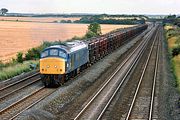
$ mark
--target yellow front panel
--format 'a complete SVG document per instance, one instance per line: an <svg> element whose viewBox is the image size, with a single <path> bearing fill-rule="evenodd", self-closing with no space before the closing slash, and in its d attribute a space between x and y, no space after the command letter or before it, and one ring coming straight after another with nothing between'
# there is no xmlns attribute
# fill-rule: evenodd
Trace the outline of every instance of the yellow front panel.
<svg viewBox="0 0 180 120"><path fill-rule="evenodd" d="M40 73L43 74L65 74L65 60L61 58L55 58L51 57L53 58L44 58L40 59Z"/></svg>

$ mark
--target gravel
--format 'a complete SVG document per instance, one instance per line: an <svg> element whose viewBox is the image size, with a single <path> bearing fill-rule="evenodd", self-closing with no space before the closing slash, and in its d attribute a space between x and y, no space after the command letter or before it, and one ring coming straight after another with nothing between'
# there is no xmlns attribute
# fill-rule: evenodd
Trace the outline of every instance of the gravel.
<svg viewBox="0 0 180 120"><path fill-rule="evenodd" d="M18 91L7 97L3 100L1 100L0 109L0 110L8 106L24 97L30 94L43 85L42 84L41 82L36 83L38 84L34 84L30 86L29 86L26 88L22 90Z"/></svg>
<svg viewBox="0 0 180 120"><path fill-rule="evenodd" d="M26 115L31 116L36 116L42 118L40 117L44 118L40 115L36 115L32 112L34 109L39 110L47 111L56 116L56 119L60 117L59 113L64 110L65 106L67 106L74 101L78 100L79 99L78 97L82 95L84 91L88 89L96 81L98 81L98 78L102 75L108 77L104 73L109 70L107 69L109 68L118 62L119 59L118 58L124 53L138 41L138 39L136 38L120 48L111 54L102 59L98 62L89 68L84 71L86 72L81 73L81 75L74 79L69 81L62 86L55 92L35 106L24 113L17 118L18 119L25 119L24 115L25 117ZM86 94L90 96L93 94L93 93L91 94ZM67 115L68 117L72 117L68 114ZM97 88L99 86L96 86L96 90ZM101 81L102 82L103 82L102 78ZM84 100L87 100L88 96L87 98ZM73 109L77 109L79 108L75 108Z"/></svg>
<svg viewBox="0 0 180 120"><path fill-rule="evenodd" d="M42 110L35 109L33 110L32 110L24 112L24 114L23 114L21 119L24 120L54 120L55 118L56 117L52 114L46 111Z"/></svg>

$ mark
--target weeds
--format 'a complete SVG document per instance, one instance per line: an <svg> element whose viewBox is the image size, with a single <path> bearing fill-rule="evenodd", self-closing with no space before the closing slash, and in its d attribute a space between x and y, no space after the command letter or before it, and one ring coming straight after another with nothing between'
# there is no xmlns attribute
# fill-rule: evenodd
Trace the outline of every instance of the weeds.
<svg viewBox="0 0 180 120"><path fill-rule="evenodd" d="M166 37L168 44L174 44L170 46L172 47L169 46L168 50L170 55L171 61L171 65L173 72L174 78L176 79L176 83L175 85L178 89L180 92L180 29L175 27L171 25L168 25L170 26L169 29L166 29L165 34L166 32ZM177 40L173 43L171 41L172 39L171 38L173 37ZM168 26L166 26L164 27L168 28Z"/></svg>
<svg viewBox="0 0 180 120"><path fill-rule="evenodd" d="M39 61L25 61L22 65L21 63L13 64L9 64L6 68L5 66L1 68L0 76L0 80L5 80L11 78L24 72L27 72L31 70L30 67L31 64L34 64L38 66L39 65Z"/></svg>

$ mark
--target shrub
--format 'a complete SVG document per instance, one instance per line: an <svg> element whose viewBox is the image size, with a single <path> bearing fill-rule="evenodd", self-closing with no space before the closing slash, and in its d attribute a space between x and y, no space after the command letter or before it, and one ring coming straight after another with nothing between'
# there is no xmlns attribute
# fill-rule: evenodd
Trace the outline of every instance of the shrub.
<svg viewBox="0 0 180 120"><path fill-rule="evenodd" d="M22 52L18 52L17 57L17 62L19 63L23 63L23 53Z"/></svg>
<svg viewBox="0 0 180 120"><path fill-rule="evenodd" d="M172 55L173 57L178 55L179 53L180 55L180 47L176 47L172 49Z"/></svg>
<svg viewBox="0 0 180 120"><path fill-rule="evenodd" d="M52 42L43 42L43 44L38 47L30 49L28 51L25 55L25 60L36 60L40 58L40 55L41 51L47 47L51 46L52 45L57 45L63 43L60 41L56 41L54 42L50 43Z"/></svg>
<svg viewBox="0 0 180 120"><path fill-rule="evenodd" d="M97 33L91 32L93 31L88 31L85 36L86 38L90 38L98 36L95 34Z"/></svg>
<svg viewBox="0 0 180 120"><path fill-rule="evenodd" d="M12 62L8 63L7 64L8 67L8 64L16 64L17 62L18 61L14 58L12 58Z"/></svg>
<svg viewBox="0 0 180 120"><path fill-rule="evenodd" d="M96 35L101 35L102 33L101 33L101 27L100 24L97 23L96 22L92 23L88 26L88 31L90 31ZM89 33L89 32L88 33Z"/></svg>
<svg viewBox="0 0 180 120"><path fill-rule="evenodd" d="M0 60L0 70L4 67L4 63Z"/></svg>
<svg viewBox="0 0 180 120"><path fill-rule="evenodd" d="M40 58L40 51L39 47L37 48L33 48L29 50L28 51L25 55L25 59L28 60L35 60Z"/></svg>

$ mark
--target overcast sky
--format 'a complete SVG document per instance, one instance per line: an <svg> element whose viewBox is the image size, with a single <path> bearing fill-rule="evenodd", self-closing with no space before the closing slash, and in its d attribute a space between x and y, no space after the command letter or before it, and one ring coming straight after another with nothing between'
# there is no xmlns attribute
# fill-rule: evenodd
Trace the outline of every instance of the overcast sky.
<svg viewBox="0 0 180 120"><path fill-rule="evenodd" d="M118 14L180 14L180 0L0 0L0 8L7 8L10 12L31 13L97 13Z"/></svg>

